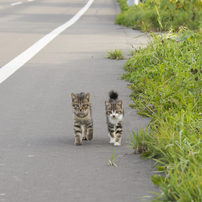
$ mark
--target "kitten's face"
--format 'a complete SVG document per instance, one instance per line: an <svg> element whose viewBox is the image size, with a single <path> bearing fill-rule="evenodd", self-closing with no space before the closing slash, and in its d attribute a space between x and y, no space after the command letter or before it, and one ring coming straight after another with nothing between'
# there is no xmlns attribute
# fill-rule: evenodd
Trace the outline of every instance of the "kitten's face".
<svg viewBox="0 0 202 202"><path fill-rule="evenodd" d="M72 101L72 106L74 110L74 113L79 116L80 115L85 115L88 111L88 109L90 105L90 95L88 92L87 94L81 93L76 95L72 93L71 95Z"/></svg>
<svg viewBox="0 0 202 202"><path fill-rule="evenodd" d="M122 102L121 100L119 101L115 104L112 104L107 101L105 101L105 105L106 113L107 116L113 119L118 119L116 118L122 117L123 113L123 109Z"/></svg>

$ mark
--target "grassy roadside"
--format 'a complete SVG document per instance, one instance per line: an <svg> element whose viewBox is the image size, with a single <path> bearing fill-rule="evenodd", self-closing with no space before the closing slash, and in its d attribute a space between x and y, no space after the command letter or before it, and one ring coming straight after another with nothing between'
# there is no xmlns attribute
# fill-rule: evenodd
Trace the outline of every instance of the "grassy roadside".
<svg viewBox="0 0 202 202"><path fill-rule="evenodd" d="M161 30L167 30L171 29L178 30L179 26L185 26L192 30L197 30L202 22L202 0L144 0L144 3L140 3L139 5L131 5L129 8L126 3L127 0L117 0L119 3L121 8L121 12L116 18L115 23L136 29L139 29L144 32L149 31L158 31L161 22Z"/></svg>
<svg viewBox="0 0 202 202"><path fill-rule="evenodd" d="M141 129L131 135L131 145L135 151L141 153L142 157L152 158L156 161L155 165L158 171L165 173L165 177L157 174L151 177L153 182L160 187L161 192L154 201L170 201L195 202L202 201L202 143L201 139L202 131L202 59L202 34L191 31L185 28L181 27L179 33L175 34L172 30L163 35L151 34L151 41L146 48L136 50L135 55L128 59L124 67L126 73L122 75L122 78L130 82L129 87L132 91L131 97L134 103L130 106L138 110L138 114L151 117L152 120L149 127Z"/></svg>
<svg viewBox="0 0 202 202"><path fill-rule="evenodd" d="M127 60L124 66L126 72L121 78L131 83L128 86L132 92L130 96L134 102L130 106L138 110L138 114L150 117L152 121L147 128L141 128L137 131L131 134L131 145L136 153L141 153L141 157L152 158L157 162L153 165L157 168L158 173L152 176L152 180L154 184L159 186L161 193L156 193L156 198L152 201L202 202L202 95L202 17L201 6L202 2L199 0L170 0L149 0L142 4L126 7L126 0L117 0L121 6L122 13L116 17L116 23L144 31L161 30L169 30L168 32L160 35L151 32L151 40L146 48L140 48L135 50L133 56Z"/></svg>

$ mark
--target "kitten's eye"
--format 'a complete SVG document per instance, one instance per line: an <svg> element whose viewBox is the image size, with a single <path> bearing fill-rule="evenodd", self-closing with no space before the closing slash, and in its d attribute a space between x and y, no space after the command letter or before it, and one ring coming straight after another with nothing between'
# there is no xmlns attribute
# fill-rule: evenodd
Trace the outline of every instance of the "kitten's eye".
<svg viewBox="0 0 202 202"><path fill-rule="evenodd" d="M83 104L82 107L85 107L83 108L87 107L87 104Z"/></svg>
<svg viewBox="0 0 202 202"><path fill-rule="evenodd" d="M80 105L76 104L73 106L78 108L79 106Z"/></svg>
<svg viewBox="0 0 202 202"><path fill-rule="evenodd" d="M116 113L121 114L121 111L116 111Z"/></svg>

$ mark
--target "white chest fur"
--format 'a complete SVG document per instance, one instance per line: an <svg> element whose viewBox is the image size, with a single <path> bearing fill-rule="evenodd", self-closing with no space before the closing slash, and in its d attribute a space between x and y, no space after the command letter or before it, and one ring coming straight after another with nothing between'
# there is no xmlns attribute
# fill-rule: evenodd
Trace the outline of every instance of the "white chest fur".
<svg viewBox="0 0 202 202"><path fill-rule="evenodd" d="M122 114L117 117L110 117L109 115L108 119L109 117L109 122L114 125L117 125L121 120L122 122L123 116Z"/></svg>

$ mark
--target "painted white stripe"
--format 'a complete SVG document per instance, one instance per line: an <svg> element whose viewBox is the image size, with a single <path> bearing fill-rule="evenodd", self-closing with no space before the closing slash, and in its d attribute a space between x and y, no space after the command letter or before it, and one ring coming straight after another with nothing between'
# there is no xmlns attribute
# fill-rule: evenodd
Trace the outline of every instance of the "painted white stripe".
<svg viewBox="0 0 202 202"><path fill-rule="evenodd" d="M10 76L27 62L34 56L50 42L61 33L66 29L75 23L88 9L94 1L95 0L89 0L87 4L74 16L68 21L64 24L60 26L48 34L38 41L25 51L12 60L1 68L0 71L0 84L4 81Z"/></svg>
<svg viewBox="0 0 202 202"><path fill-rule="evenodd" d="M35 0L33 0L26 0L30 2L33 1Z"/></svg>
<svg viewBox="0 0 202 202"><path fill-rule="evenodd" d="M12 6L18 5L23 3L21 2L15 2L10 4Z"/></svg>

